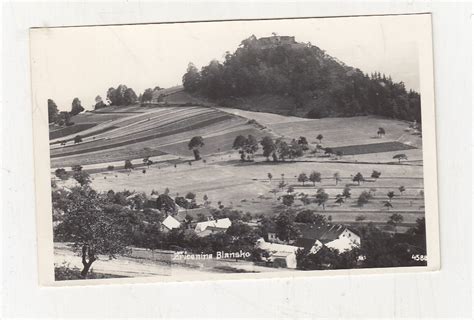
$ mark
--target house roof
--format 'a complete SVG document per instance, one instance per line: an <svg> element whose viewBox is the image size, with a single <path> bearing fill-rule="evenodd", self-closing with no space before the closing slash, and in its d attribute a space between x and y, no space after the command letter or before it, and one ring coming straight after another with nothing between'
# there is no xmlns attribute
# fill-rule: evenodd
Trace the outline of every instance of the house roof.
<svg viewBox="0 0 474 320"><path fill-rule="evenodd" d="M307 250L311 249L315 244L316 243L316 239L302 238L298 238L294 244L295 246L306 249Z"/></svg>
<svg viewBox="0 0 474 320"><path fill-rule="evenodd" d="M301 238L319 240L323 243L326 243L338 239L339 237L347 228L346 226L338 224L315 225L311 224L298 224L298 227L301 233Z"/></svg>
<svg viewBox="0 0 474 320"><path fill-rule="evenodd" d="M348 238L342 237L344 238L337 239L329 242L324 245L329 248L336 249L340 252L348 251L353 249L354 248L360 246L352 240Z"/></svg>
<svg viewBox="0 0 474 320"><path fill-rule="evenodd" d="M230 227L232 223L229 218L222 218L224 219L213 220L201 222L197 223L195 229L196 232L201 232L205 230L209 227L215 227L219 228L226 229Z"/></svg>
<svg viewBox="0 0 474 320"><path fill-rule="evenodd" d="M280 244L267 242L263 239L259 239L256 244L257 248L259 248L266 251L272 252L275 254L283 255L283 253L294 253L300 248L296 246Z"/></svg>
<svg viewBox="0 0 474 320"><path fill-rule="evenodd" d="M198 217L199 214L203 214L206 218L212 217L212 213L211 215L209 208L194 208L196 209L191 209L180 211L175 215L174 216L175 219L181 222L185 220L186 215L190 215L193 219L193 221L197 221Z"/></svg>
<svg viewBox="0 0 474 320"><path fill-rule="evenodd" d="M180 222L175 219L175 218L171 216L168 216L163 220L162 224L167 228L171 230L180 227Z"/></svg>

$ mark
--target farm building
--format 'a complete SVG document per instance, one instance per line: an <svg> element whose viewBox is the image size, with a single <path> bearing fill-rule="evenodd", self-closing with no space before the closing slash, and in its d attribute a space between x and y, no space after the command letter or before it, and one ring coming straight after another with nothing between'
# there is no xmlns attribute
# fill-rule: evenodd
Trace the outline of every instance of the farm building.
<svg viewBox="0 0 474 320"><path fill-rule="evenodd" d="M168 216L163 220L162 224L168 231L179 228L181 224L179 221L172 216Z"/></svg>
<svg viewBox="0 0 474 320"><path fill-rule="evenodd" d="M345 226L338 224L330 224L319 226L308 224L298 224L298 227L301 233L301 237L298 238L295 245L307 249L311 249L319 243L329 248L337 249L341 252L351 250L356 247L360 247L360 236L352 230Z"/></svg>
<svg viewBox="0 0 474 320"><path fill-rule="evenodd" d="M198 222L196 225L195 230L198 234L207 230L213 232L223 232L227 230L232 224L232 223L229 218L222 218L224 219L208 220L210 221Z"/></svg>
<svg viewBox="0 0 474 320"><path fill-rule="evenodd" d="M262 237L261 239L257 240L256 248L263 250L268 253L269 257L266 259L275 267L281 267L285 268L296 269L296 251L301 248L296 246L266 242Z"/></svg>

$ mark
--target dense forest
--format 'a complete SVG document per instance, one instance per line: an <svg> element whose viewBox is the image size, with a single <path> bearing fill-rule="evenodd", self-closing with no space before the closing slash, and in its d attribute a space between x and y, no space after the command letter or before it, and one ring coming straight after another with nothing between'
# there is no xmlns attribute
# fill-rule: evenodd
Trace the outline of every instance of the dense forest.
<svg viewBox="0 0 474 320"><path fill-rule="evenodd" d="M291 101L291 108L285 108L278 104L274 104L269 111L276 113L316 118L332 116L351 116L372 114L412 121L421 122L420 95L412 90L407 91L403 82L396 82L388 76L377 73L369 75L355 68L349 66L328 55L324 51L310 43L306 44L296 42L293 37L281 37L275 36L257 39L254 35L245 39L234 53L227 52L222 63L215 59L199 71L191 62L183 78L183 86L187 92L202 95L228 106L239 107L237 101L242 98L263 95L277 96Z"/></svg>

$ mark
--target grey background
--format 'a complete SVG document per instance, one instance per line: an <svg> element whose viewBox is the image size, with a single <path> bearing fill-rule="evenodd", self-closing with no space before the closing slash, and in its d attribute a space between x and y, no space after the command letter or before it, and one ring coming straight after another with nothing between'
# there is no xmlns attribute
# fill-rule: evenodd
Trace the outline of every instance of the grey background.
<svg viewBox="0 0 474 320"><path fill-rule="evenodd" d="M472 219L471 156L469 139L472 119L471 4L411 1L363 2L335 1L331 2L263 3L245 2L235 3L152 3L119 1L115 3L4 3L3 8L3 69L1 121L2 129L1 151L2 157L2 313L4 317L164 317L242 317L292 317L365 317L469 317L472 311L471 289ZM30 94L28 28L34 26L129 23L195 20L400 13L433 12L433 21L439 190L441 255L441 271L429 273L340 276L293 279L121 285L65 288L38 288L33 171L31 102Z"/></svg>

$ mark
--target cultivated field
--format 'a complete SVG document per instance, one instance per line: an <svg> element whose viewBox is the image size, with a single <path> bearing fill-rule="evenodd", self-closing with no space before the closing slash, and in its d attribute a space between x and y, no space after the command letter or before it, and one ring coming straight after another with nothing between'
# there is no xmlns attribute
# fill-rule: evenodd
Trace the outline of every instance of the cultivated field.
<svg viewBox="0 0 474 320"><path fill-rule="evenodd" d="M214 207L220 204L253 214L274 215L282 205L280 198L286 194L289 186L293 187L296 200L292 207L311 209L332 218L332 222L357 223L373 222L384 225L393 213L401 213L405 220L398 230L404 230L424 215L423 177L421 138L410 131L406 122L370 116L346 118L307 119L226 108L215 108L195 106L163 106L129 110L135 112L113 120L108 120L82 132L85 137L82 143L75 145L70 142L65 147L54 143L51 147L52 168L69 167L78 163L91 170L94 188L101 191L129 189L150 194L153 189L162 192L168 187L173 195L183 195L190 191L197 194L198 204L206 194ZM288 141L301 136L308 137L310 150L295 161L267 162L258 150L254 162L240 162L238 151L232 150L232 143L238 134L247 135L281 137ZM200 151L204 161L193 161L192 153L187 146L190 138L197 135L203 136L205 145ZM141 160L146 156L154 156L159 160L143 173L140 167L127 173L123 168L123 160L130 158L135 166L143 165ZM300 197L305 194L313 199L318 188L324 188L329 195L325 208L316 204L304 205ZM321 172L322 180L314 185L308 181L304 186L296 179L302 171L308 175L313 171ZM324 155L322 151L315 153L316 143L344 152L342 157ZM345 184L350 186L352 195L341 205L335 203L336 195L341 194ZM373 197L368 203L361 207L357 205L357 198L362 191L370 191ZM389 190L395 193L390 210L383 206ZM367 179L359 185L352 181L352 177L359 172ZM401 152L409 158L400 162L392 157ZM373 169L382 172L379 179L370 178ZM382 126L386 132L385 137L377 137L377 129ZM342 179L336 184L333 176L337 171ZM116 171L105 170L108 164L115 164ZM315 138L320 134L324 135L321 143ZM279 189L278 184L285 181L285 188ZM401 185L406 189L402 194L398 189ZM268 180L268 173L272 175L272 181ZM66 184L73 183L71 178ZM358 216L362 221L355 221Z"/></svg>

